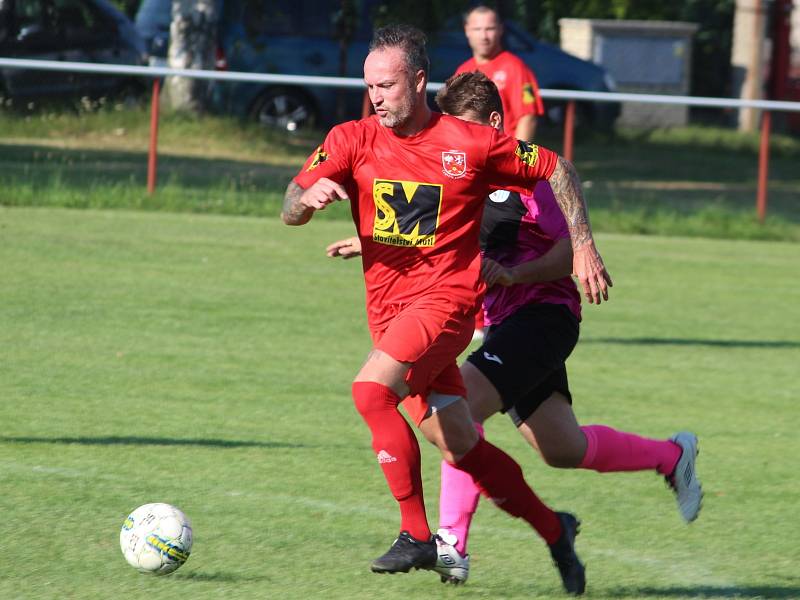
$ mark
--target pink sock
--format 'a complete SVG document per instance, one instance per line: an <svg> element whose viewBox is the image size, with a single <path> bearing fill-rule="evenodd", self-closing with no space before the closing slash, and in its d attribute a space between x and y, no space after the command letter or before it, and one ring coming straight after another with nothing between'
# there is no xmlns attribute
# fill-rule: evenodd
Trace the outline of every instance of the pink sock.
<svg viewBox="0 0 800 600"><path fill-rule="evenodd" d="M594 470L600 472L640 471L653 469L664 476L673 472L682 452L681 447L669 440L657 440L641 437L635 434L619 431L603 425L590 425L581 427L587 441L587 449L579 468Z"/></svg>
<svg viewBox="0 0 800 600"><path fill-rule="evenodd" d="M446 530L456 538L455 548L462 556L466 554L467 542L471 520L476 510L480 495L478 488L469 474L460 470L443 460L441 464L441 480L439 522L439 528ZM484 438L484 430L482 424L474 423L480 437Z"/></svg>

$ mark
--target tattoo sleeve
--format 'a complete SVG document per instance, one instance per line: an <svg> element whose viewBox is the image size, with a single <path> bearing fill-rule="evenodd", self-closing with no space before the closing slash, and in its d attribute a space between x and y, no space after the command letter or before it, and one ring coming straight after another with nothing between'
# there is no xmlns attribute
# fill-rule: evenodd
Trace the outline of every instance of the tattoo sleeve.
<svg viewBox="0 0 800 600"><path fill-rule="evenodd" d="M308 222L311 218L314 211L300 204L300 198L305 190L293 181L290 181L286 190L281 217L284 223L288 225L302 225Z"/></svg>
<svg viewBox="0 0 800 600"><path fill-rule="evenodd" d="M592 236L588 213L579 178L572 164L564 158L559 156L557 165L549 180L558 204L567 222L569 230L573 248L578 248L592 241Z"/></svg>

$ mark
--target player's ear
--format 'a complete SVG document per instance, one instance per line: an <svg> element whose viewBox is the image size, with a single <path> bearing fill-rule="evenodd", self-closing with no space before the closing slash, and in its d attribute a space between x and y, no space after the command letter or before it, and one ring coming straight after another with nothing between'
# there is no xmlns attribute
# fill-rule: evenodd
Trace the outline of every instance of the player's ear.
<svg viewBox="0 0 800 600"><path fill-rule="evenodd" d="M418 93L424 92L426 86L426 82L427 78L425 72L421 69L416 72L415 77L415 88Z"/></svg>
<svg viewBox="0 0 800 600"><path fill-rule="evenodd" d="M489 116L489 120L488 122L490 126L501 131L503 130L502 122L503 120L501 113L497 111L492 111Z"/></svg>

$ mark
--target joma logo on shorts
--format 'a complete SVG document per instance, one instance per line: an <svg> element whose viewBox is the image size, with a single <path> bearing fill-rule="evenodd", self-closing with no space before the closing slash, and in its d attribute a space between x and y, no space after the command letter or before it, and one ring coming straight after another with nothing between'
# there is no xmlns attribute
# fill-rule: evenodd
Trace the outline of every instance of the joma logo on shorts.
<svg viewBox="0 0 800 600"><path fill-rule="evenodd" d="M435 236L441 204L442 185L403 181L381 180L375 179L373 185L373 198L375 205L375 215L373 233L373 241L389 245L413 247L432 247L435 243Z"/></svg>

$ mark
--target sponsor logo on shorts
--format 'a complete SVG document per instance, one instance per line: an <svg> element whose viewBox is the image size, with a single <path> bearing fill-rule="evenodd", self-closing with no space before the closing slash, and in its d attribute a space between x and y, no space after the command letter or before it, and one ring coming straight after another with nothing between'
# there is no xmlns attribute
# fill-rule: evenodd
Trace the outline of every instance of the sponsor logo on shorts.
<svg viewBox="0 0 800 600"><path fill-rule="evenodd" d="M443 185L439 184L375 179L373 183L373 198L375 205L375 214L372 240L387 245L409 247L431 247L435 245L435 236L438 224L442 198Z"/></svg>
<svg viewBox="0 0 800 600"><path fill-rule="evenodd" d="M380 464L388 463L397 462L397 458L393 456L386 451L381 449L377 455L377 459Z"/></svg>
<svg viewBox="0 0 800 600"><path fill-rule="evenodd" d="M486 360L495 362L499 364L499 365L503 365L504 364L500 357L495 354L491 354L487 352L483 351L483 355Z"/></svg>
<svg viewBox="0 0 800 600"><path fill-rule="evenodd" d="M466 173L466 153L462 151L451 150L451 151L442 152L442 161L444 174L452 178L458 178L463 177Z"/></svg>
<svg viewBox="0 0 800 600"><path fill-rule="evenodd" d="M498 190L493 192L489 195L489 199L495 203L504 203L509 197L511 193L507 190Z"/></svg>

